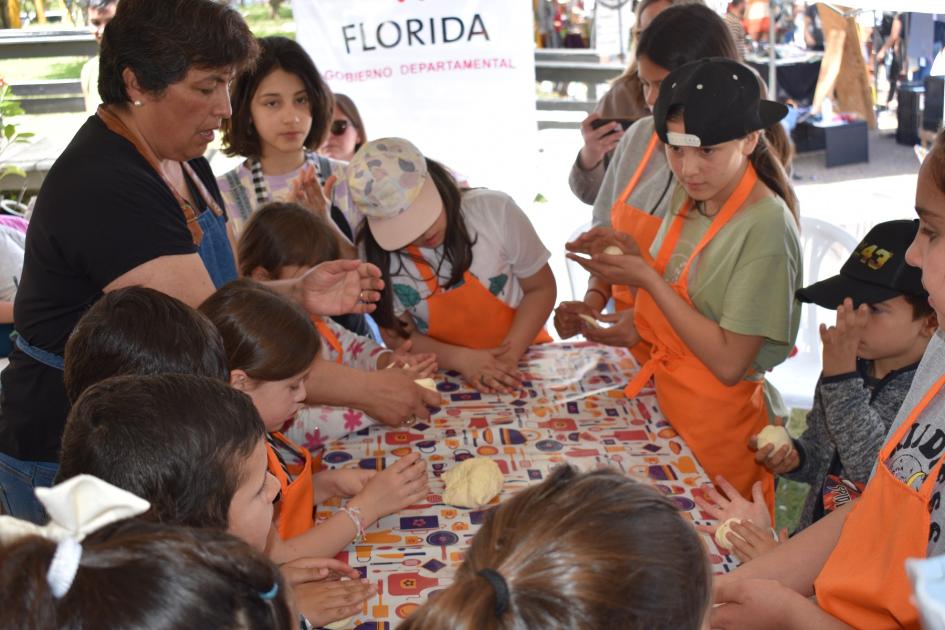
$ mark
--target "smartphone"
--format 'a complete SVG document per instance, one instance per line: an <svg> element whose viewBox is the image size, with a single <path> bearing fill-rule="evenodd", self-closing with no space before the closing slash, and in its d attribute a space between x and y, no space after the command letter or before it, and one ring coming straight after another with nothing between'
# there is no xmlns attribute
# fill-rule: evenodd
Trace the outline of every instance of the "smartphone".
<svg viewBox="0 0 945 630"><path fill-rule="evenodd" d="M592 128L597 129L610 123L619 123L625 132L635 121L634 119L618 118L601 118L592 122Z"/></svg>

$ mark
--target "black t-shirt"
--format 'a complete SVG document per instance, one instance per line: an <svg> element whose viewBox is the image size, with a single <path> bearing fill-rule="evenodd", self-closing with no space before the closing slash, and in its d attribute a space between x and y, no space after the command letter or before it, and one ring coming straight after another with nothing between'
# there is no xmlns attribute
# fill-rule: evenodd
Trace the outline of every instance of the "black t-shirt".
<svg viewBox="0 0 945 630"><path fill-rule="evenodd" d="M161 256L188 254L197 252L178 203L167 185L128 141L108 130L97 116L90 117L52 167L41 188L27 234L24 267L14 306L16 328L30 344L61 356L70 333L87 309L102 296L104 287L133 268ZM63 372L39 363L15 348L0 379L0 451L26 461L57 461L64 424L69 406L63 384ZM219 199L219 191L207 161L201 158L189 162L210 192Z"/></svg>

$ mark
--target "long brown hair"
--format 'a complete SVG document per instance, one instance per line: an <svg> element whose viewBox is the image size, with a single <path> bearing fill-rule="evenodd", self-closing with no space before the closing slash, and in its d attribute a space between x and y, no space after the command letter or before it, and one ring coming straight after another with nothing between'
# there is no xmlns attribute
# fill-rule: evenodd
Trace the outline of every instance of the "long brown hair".
<svg viewBox="0 0 945 630"><path fill-rule="evenodd" d="M300 306L258 283L248 279L239 279L226 284L209 297L199 308L216 326L223 340L229 370L244 370L250 378L259 381L279 381L294 377L309 368L316 357L320 346L320 337L306 314Z"/></svg>
<svg viewBox="0 0 945 630"><path fill-rule="evenodd" d="M470 268L472 261L472 248L476 240L470 236L462 211L462 196L465 190L460 189L450 172L441 164L426 157L426 165L442 201L446 215L447 223L443 246L443 257L433 266L433 272L438 276L443 264L450 263L450 276L443 289L453 288L462 281L464 273ZM385 285L375 311L372 316L380 327L394 330L403 337L409 336L403 325L395 315L393 302L394 296L390 277L406 270L398 256L398 269L392 271L393 258L392 254L378 245L365 221L356 239L363 244L367 261L376 265L381 271L383 280Z"/></svg>
<svg viewBox="0 0 945 630"><path fill-rule="evenodd" d="M52 628L75 630L86 628L148 628L155 630L183 628L267 630L287 630L298 625L291 615L281 572L263 555L235 537L218 530L186 528L126 519L105 527L84 538L80 563L70 588L60 599L53 596L46 576L58 545L54 541L34 535L0 548L0 608L3 612L2 628Z"/></svg>
<svg viewBox="0 0 945 630"><path fill-rule="evenodd" d="M555 469L544 483L523 490L487 513L483 526L475 536L452 585L419 609L401 626L401 630L481 630L531 628L549 630L608 629L699 630L709 605L711 576L704 548L694 529L680 515L676 507L653 488L637 482L616 471L602 470L582 474L567 465ZM498 573L508 588L507 606L500 606L500 594L481 572L488 569Z"/></svg>
<svg viewBox="0 0 945 630"><path fill-rule="evenodd" d="M925 159L925 164L927 164L933 180L938 188L945 194L945 129L936 136L932 147Z"/></svg>

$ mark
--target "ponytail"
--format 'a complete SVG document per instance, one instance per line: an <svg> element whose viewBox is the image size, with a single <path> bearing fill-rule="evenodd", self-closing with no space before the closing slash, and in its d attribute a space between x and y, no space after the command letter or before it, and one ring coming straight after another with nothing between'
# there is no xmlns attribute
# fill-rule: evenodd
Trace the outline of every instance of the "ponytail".
<svg viewBox="0 0 945 630"><path fill-rule="evenodd" d="M760 135L756 148L748 158L754 168L760 180L786 203L797 225L800 226L799 203L784 167L767 139L768 130Z"/></svg>

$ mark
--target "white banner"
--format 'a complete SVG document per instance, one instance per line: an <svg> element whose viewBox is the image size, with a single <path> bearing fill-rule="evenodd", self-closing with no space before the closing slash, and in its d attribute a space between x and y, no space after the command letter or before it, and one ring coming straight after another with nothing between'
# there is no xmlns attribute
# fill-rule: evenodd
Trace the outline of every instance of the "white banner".
<svg viewBox="0 0 945 630"><path fill-rule="evenodd" d="M304 46L333 90L351 96L362 115L370 139L396 135L411 140L427 156L466 176L471 185L502 190L514 196L521 206L534 196L534 168L537 144L532 3L524 0L293 0L298 41Z"/></svg>

